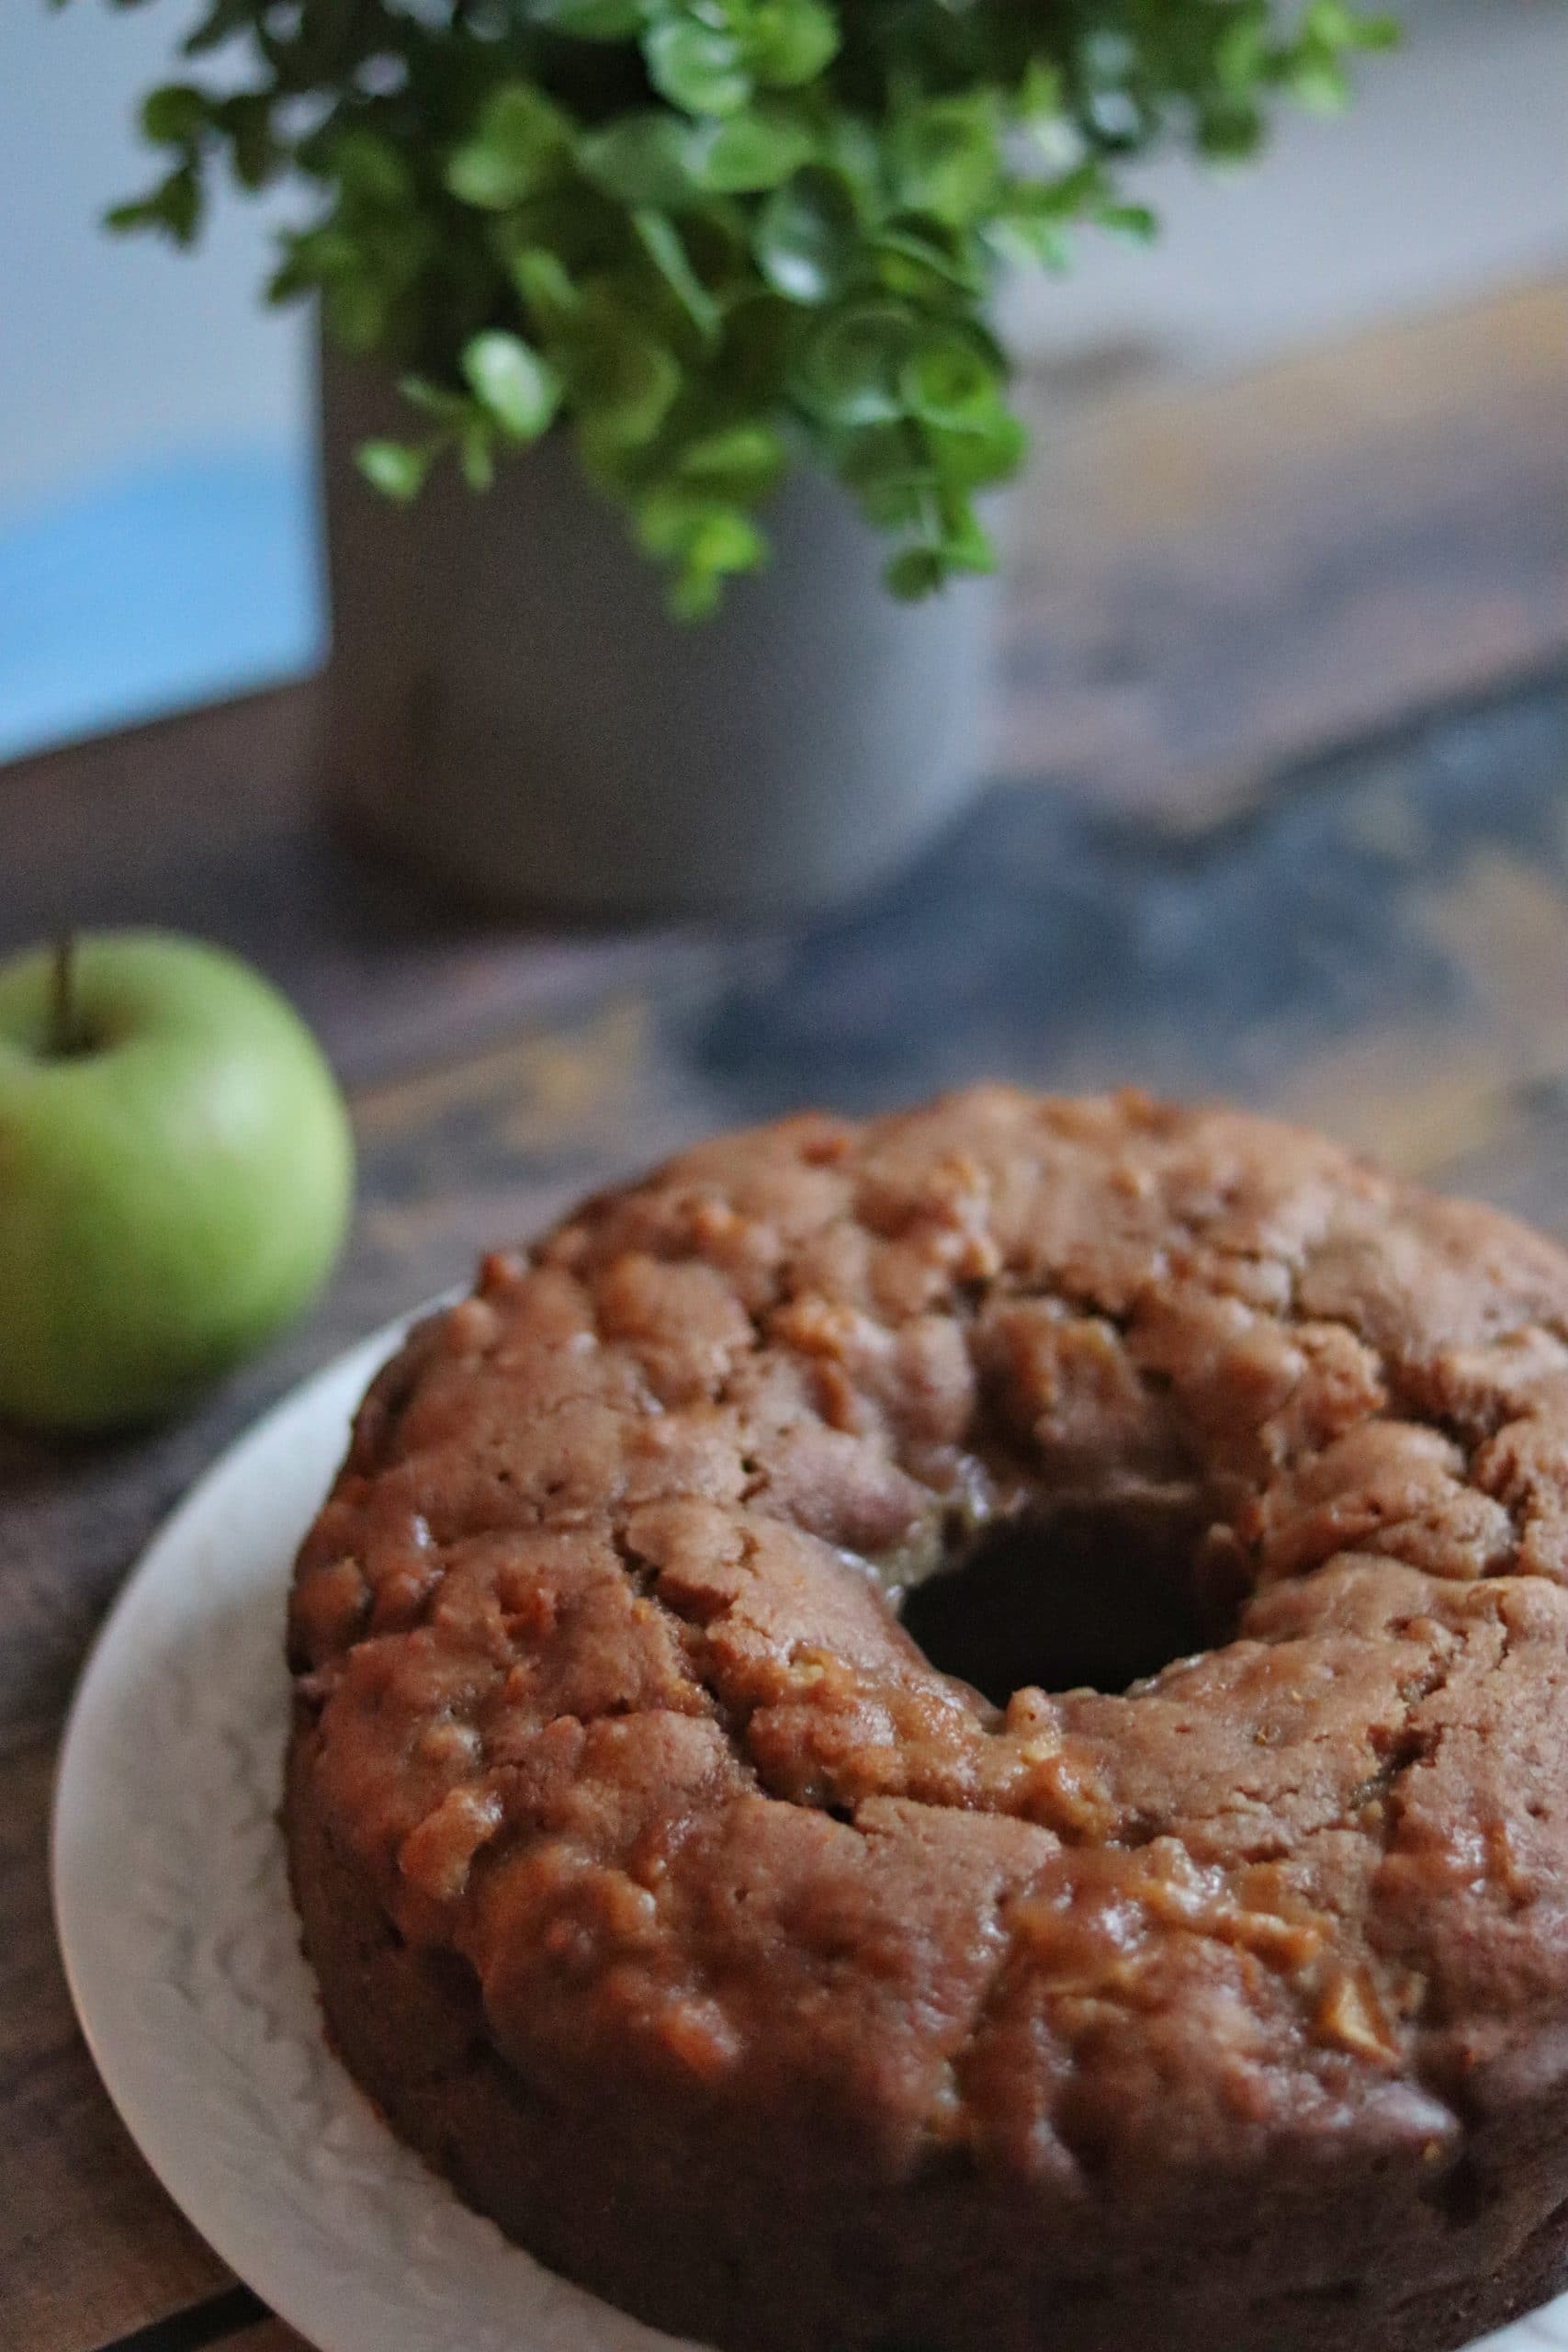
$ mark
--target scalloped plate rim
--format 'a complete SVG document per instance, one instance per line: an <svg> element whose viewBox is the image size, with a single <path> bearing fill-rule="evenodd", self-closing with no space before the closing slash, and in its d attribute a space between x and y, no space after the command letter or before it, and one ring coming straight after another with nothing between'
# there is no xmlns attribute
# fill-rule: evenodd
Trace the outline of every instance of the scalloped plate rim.
<svg viewBox="0 0 1568 2352"><path fill-rule="evenodd" d="M159 2027L138 2011L171 1989L126 1969L118 1917L106 1915L100 1874L129 1867L116 1847L134 1799L113 1770L136 1672L183 1614L215 1617L222 1580L193 1599L180 1591L193 1555L215 1540L222 1558L222 1515L292 1442L303 1436L319 1476L279 1516L269 1600L281 1680L282 1611L292 1554L345 1445L350 1417L370 1378L412 1322L446 1299L434 1300L381 1328L292 1388L218 1456L161 1525L125 1583L90 1649L73 1702L54 1777L51 1862L56 1930L68 1986L87 2047L123 2122L164 2187L217 2253L277 2316L324 2352L433 2352L428 2290L402 2303L409 2267L405 2240L333 2242L336 2262L290 2233L302 2223L294 2182L260 2176L237 2196L219 2163L226 2093L196 2041L171 2082L159 2054ZM452 2344L521 2352L682 2352L682 2347L554 2275L461 2204L450 2188L403 2150L328 2052L312 1990L309 1995L315 2058L350 2129L401 2183L434 2244L449 2240L457 2257L439 2286L460 2293L478 2253L485 2276L473 2289L484 2305L468 2312L444 2302L441 2329ZM498 2309L498 2293L534 2307L518 2316ZM308 1984L291 1913L285 1930ZM283 1839L273 1825L279 1874Z"/></svg>

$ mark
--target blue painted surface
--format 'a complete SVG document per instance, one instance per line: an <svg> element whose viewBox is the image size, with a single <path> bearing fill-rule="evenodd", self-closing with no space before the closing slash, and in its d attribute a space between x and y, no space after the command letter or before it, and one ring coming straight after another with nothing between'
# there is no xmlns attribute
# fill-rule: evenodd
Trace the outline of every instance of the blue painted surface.
<svg viewBox="0 0 1568 2352"><path fill-rule="evenodd" d="M37 506L0 505L0 759L287 677L311 668L324 652L326 627L310 463L301 447L225 448L144 466Z"/></svg>
<svg viewBox="0 0 1568 2352"><path fill-rule="evenodd" d="M1533 950L1504 944L1516 908L1548 904L1540 953L1568 932L1568 682L1558 676L1463 710L1438 712L1381 745L1360 744L1275 778L1249 815L1184 839L1104 817L1045 778L995 787L913 870L881 890L803 929L751 944L722 993L682 1006L674 1018L682 1059L695 1068L702 1099L738 1125L814 1102L863 1114L987 1075L1065 1091L1132 1081L1177 1097L1222 1092L1260 1108L1302 1108L1291 1091L1298 1074L1359 1040L1392 1039L1382 1084L1401 1067L1414 1100L1467 1067ZM1562 1019L1559 991L1543 967L1539 1004L1506 1016L1548 1035ZM1342 1075L1325 1096L1350 1114L1354 1078ZM1568 1181L1557 1179L1553 1219L1568 1227Z"/></svg>

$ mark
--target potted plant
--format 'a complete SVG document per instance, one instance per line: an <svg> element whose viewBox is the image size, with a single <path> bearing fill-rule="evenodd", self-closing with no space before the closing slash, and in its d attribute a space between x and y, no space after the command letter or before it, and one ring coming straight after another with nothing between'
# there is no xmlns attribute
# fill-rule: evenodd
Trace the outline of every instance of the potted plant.
<svg viewBox="0 0 1568 2352"><path fill-rule="evenodd" d="M334 628L326 754L335 799L364 829L483 898L581 907L796 904L860 885L925 835L973 784L990 541L986 494L1017 468L1025 445L988 310L998 270L1017 257L1059 266L1080 222L1145 236L1154 224L1121 188L1122 164L1164 137L1229 160L1258 147L1275 96L1337 103L1348 53L1389 40L1389 23L1329 0L211 0L183 48L195 71L147 96L141 126L165 157L157 185L110 220L191 242L216 168L253 189L290 174L309 191L303 219L285 230L270 299L316 298L323 323L323 461Z"/></svg>

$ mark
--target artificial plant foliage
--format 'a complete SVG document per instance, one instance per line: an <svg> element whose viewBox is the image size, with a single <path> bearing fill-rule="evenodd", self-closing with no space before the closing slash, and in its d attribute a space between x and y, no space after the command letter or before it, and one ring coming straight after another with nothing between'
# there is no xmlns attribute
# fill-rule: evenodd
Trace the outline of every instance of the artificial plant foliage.
<svg viewBox="0 0 1568 2352"><path fill-rule="evenodd" d="M270 299L317 296L338 344L395 369L409 402L408 434L361 449L363 470L389 496L413 498L434 465L452 462L480 490L502 458L559 421L592 481L625 509L641 546L669 567L674 609L696 616L717 602L725 577L766 560L765 503L788 462L807 454L835 471L889 543L888 584L914 597L993 560L975 498L1017 468L1026 437L1009 402L1009 359L987 322L998 268L1017 257L1061 267L1082 224L1146 237L1154 221L1122 193L1122 166L1163 139L1233 162L1259 147L1273 99L1337 106L1352 53L1388 43L1393 26L1332 0L213 0L182 45L190 74L149 94L141 119L164 165L152 189L109 218L192 243L216 171L250 190L290 174L310 191L303 224L285 230Z"/></svg>

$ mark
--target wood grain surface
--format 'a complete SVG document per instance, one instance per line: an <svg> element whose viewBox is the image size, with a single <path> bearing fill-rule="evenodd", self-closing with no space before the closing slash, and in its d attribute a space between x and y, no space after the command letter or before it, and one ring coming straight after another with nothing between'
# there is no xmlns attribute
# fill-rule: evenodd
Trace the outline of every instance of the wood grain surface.
<svg viewBox="0 0 1568 2352"><path fill-rule="evenodd" d="M1140 392L1057 418L1047 381L1029 387L1039 447L1019 515L998 764L1008 775L1050 775L1076 792L1186 828L1246 804L1279 768L1372 732L1416 707L1483 691L1559 659L1568 626L1568 439L1562 425L1568 371L1568 288L1552 284L1524 288L1479 307L1303 356L1234 383Z"/></svg>
<svg viewBox="0 0 1568 2352"><path fill-rule="evenodd" d="M298 2352L298 2340L256 2310L158 2190L110 2111L73 2022L48 1916L46 1826L54 1746L85 1646L140 1546L196 1472L274 1396L367 1329L465 1273L479 1246L530 1232L578 1193L709 1128L818 1100L863 1111L984 1073L1066 1088L1136 1080L1178 1092L1222 1091L1322 1124L1413 1173L1490 1197L1568 1237L1568 523L1562 373L1568 297L1551 286L1220 388L1124 401L1055 424L1017 521L994 785L957 830L896 888L809 925L739 933L696 926L600 933L474 923L321 836L310 812L311 687L296 688L0 771L0 951L63 922L158 921L225 940L274 973L319 1027L349 1088L361 1154L361 1215L344 1269L312 1317L179 1426L152 1436L64 1445L0 1430L0 2341L12 2352L196 2352L206 2343Z"/></svg>

